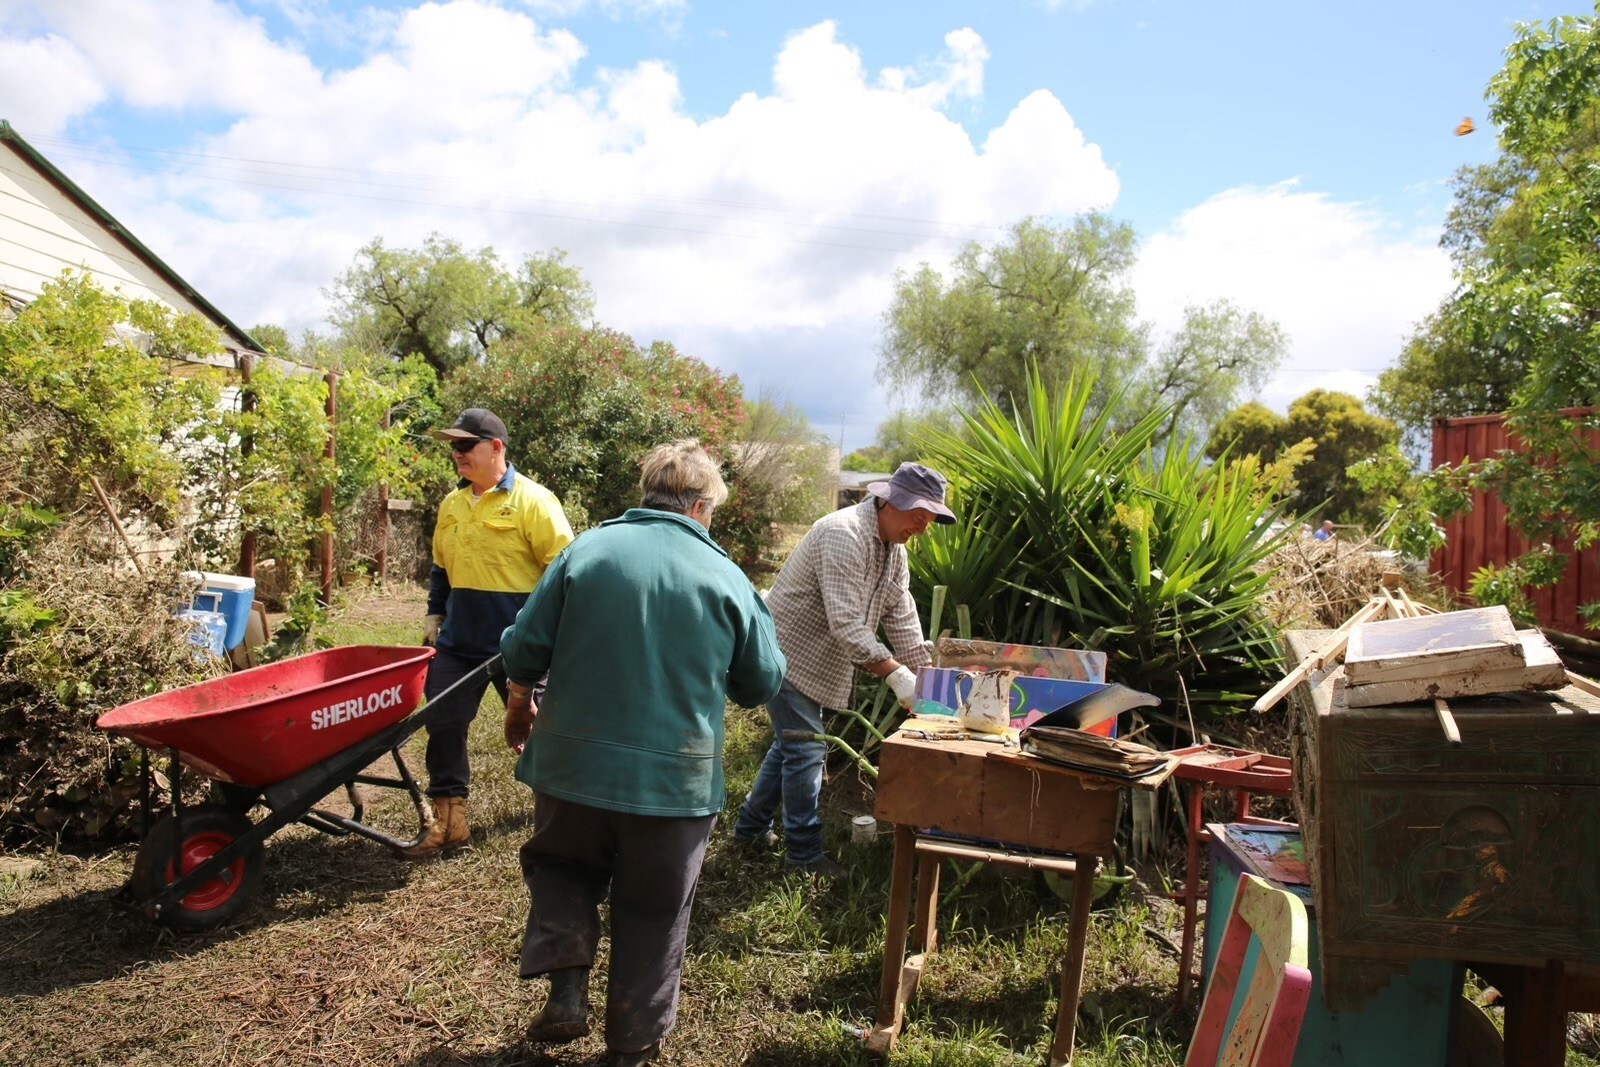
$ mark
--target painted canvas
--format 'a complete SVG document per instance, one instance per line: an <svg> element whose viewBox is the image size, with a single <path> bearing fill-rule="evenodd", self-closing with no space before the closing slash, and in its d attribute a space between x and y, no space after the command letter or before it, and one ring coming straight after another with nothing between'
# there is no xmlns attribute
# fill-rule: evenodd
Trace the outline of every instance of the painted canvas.
<svg viewBox="0 0 1600 1067"><path fill-rule="evenodd" d="M986 640L954 638L945 635L936 642L936 661L940 667L990 671L1005 668L1016 670L1027 676L1097 683L1105 682L1106 656L1103 652L995 642Z"/></svg>
<svg viewBox="0 0 1600 1067"><path fill-rule="evenodd" d="M1104 688L1103 683L1097 682L1023 675L1014 680L1011 693L1011 725L1019 729L1091 692ZM961 700L969 692L970 682L961 680L963 671L949 667L918 669L916 697L913 714L953 716ZM1096 726L1091 732L1106 736L1115 736L1115 720Z"/></svg>

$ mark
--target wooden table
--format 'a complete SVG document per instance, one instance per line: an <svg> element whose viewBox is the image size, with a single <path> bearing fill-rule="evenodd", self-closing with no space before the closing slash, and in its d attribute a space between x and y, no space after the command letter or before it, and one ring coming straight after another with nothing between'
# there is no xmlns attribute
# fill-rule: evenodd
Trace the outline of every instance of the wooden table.
<svg viewBox="0 0 1600 1067"><path fill-rule="evenodd" d="M885 1055L892 1049L927 958L934 950L939 863L947 858L1075 873L1066 947L1060 965L1061 989L1056 1028L1049 1059L1051 1067L1071 1062L1095 872L1100 858L1113 854L1120 784L1085 775L991 743L968 740L927 740L896 733L881 748L875 816L894 825L894 851L877 1022L867 1039L867 1049ZM914 863L918 890L910 938L916 953L906 960ZM973 840L961 841L917 831L923 829Z"/></svg>
<svg viewBox="0 0 1600 1067"><path fill-rule="evenodd" d="M1462 743L1448 744L1429 703L1350 709L1344 699L1342 668L1312 678L1290 694L1295 793L1319 917L1324 993L1335 1011L1356 1006L1415 959L1458 960L1493 981L1506 997L1506 1063L1524 1067L1557 1067L1565 1061L1565 1011L1594 1002L1600 965L1600 699L1576 689L1449 701ZM1327 631L1289 631L1287 643L1290 661L1299 661L1327 639Z"/></svg>

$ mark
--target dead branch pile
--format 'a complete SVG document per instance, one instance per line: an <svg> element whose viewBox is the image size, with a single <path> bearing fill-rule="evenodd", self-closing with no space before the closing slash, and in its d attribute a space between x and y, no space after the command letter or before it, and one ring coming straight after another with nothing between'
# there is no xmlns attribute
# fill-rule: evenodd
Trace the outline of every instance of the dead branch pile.
<svg viewBox="0 0 1600 1067"><path fill-rule="evenodd" d="M187 625L173 618L175 608L186 606L193 588L174 565L148 565L146 574L137 573L88 487L76 485L60 460L74 438L69 422L0 382L0 678L0 839L11 843L30 836L88 838L115 836L129 823L118 819L137 790L137 747L112 741L93 728L97 715L122 703L201 679L221 669L196 660Z"/></svg>
<svg viewBox="0 0 1600 1067"><path fill-rule="evenodd" d="M27 601L27 619L12 618L0 660L0 813L0 835L10 839L42 833L52 837L99 838L120 836L128 827L129 804L137 794L139 749L127 742L109 739L92 725L100 714L123 703L221 673L220 661L196 658L187 625L173 617L174 608L184 606L192 589L173 566L151 567L145 576L115 566L106 548L76 526L67 526L30 551L0 596L10 595L13 606Z"/></svg>
<svg viewBox="0 0 1600 1067"><path fill-rule="evenodd" d="M1381 554L1382 546L1369 540L1347 540L1339 536L1322 542L1305 536L1288 541L1264 561L1263 567L1276 574L1263 606L1271 622L1280 629L1302 628L1334 629L1371 600L1372 591L1380 585L1384 572L1396 569L1398 565L1392 554ZM1420 580L1415 576L1407 576L1408 584Z"/></svg>

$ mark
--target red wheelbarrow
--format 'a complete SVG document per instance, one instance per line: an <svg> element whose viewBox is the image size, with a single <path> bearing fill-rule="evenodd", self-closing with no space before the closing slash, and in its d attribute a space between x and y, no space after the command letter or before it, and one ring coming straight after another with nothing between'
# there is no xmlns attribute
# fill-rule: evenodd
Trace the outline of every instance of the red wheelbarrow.
<svg viewBox="0 0 1600 1067"><path fill-rule="evenodd" d="M151 804L151 758L142 761L141 802L145 833L130 879L112 899L166 926L185 931L207 930L236 917L259 888L264 840L294 821L333 835L357 834L400 850L421 840L427 828L423 794L402 759L400 747L415 733L462 700L477 680L500 669L498 656L419 709L431 648L354 646L322 651L239 672L121 705L98 718L97 727L169 755L171 809L154 813ZM407 791L418 815L418 836L407 842L366 824L358 784ZM212 800L199 806L182 803L184 767L213 780ZM316 805L342 786L351 802L351 817L320 809ZM387 752L392 756L398 777L380 777L363 772ZM251 812L260 804L267 816L252 821Z"/></svg>

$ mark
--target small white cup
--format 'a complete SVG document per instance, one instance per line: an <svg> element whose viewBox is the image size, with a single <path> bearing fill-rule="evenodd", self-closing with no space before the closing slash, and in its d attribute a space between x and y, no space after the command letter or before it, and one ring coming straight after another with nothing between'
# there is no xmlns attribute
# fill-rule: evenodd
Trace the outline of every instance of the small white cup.
<svg viewBox="0 0 1600 1067"><path fill-rule="evenodd" d="M877 836L877 823L874 817L870 815L861 815L853 818L851 822L851 844L857 846L871 845Z"/></svg>

